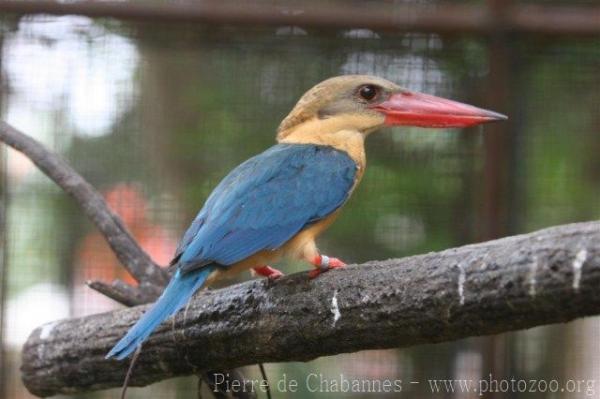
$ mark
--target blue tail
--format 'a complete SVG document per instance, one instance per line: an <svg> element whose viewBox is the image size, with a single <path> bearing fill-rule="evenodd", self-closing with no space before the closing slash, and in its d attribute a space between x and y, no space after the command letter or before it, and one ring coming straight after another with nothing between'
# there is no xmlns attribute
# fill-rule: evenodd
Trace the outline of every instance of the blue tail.
<svg viewBox="0 0 600 399"><path fill-rule="evenodd" d="M207 265L198 270L183 274L179 269L174 275L162 294L155 303L111 350L107 355L106 358L114 357L119 360L123 359L136 350L136 349L155 329L160 323L175 313L186 304L191 297L203 284L209 275L214 270L214 266Z"/></svg>

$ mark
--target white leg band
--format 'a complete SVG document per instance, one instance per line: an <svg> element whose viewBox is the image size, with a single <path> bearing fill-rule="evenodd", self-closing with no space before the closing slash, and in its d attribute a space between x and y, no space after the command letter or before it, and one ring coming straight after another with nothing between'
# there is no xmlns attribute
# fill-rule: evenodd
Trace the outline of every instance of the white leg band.
<svg viewBox="0 0 600 399"><path fill-rule="evenodd" d="M321 255L321 261L320 268L324 270L329 269L330 259L329 257L325 255Z"/></svg>

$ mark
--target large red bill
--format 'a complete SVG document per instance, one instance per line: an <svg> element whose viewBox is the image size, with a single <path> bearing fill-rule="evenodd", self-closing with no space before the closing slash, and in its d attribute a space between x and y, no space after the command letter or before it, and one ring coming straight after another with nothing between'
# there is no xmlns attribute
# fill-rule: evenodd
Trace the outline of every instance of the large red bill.
<svg viewBox="0 0 600 399"><path fill-rule="evenodd" d="M403 91L392 95L384 102L374 105L372 108L385 114L385 125L399 125L440 128L449 127L467 127L479 124L508 119L505 115L466 104L430 95L415 92Z"/></svg>

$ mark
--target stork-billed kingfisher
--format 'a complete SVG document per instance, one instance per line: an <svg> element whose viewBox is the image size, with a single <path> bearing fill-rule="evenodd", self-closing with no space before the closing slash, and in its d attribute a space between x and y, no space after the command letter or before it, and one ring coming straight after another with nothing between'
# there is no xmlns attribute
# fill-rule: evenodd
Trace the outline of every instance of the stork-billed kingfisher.
<svg viewBox="0 0 600 399"><path fill-rule="evenodd" d="M275 279L283 274L269 265L285 256L305 260L316 267L309 274L311 278L331 268L339 268L345 265L341 260L319 253L315 240L335 219L363 176L366 164L364 141L370 133L384 126L402 125L435 128L466 127L488 122L507 119L504 115L446 99L406 90L387 80L371 76L350 75L331 78L320 83L304 94L290 113L279 125L276 145L242 163L226 176L214 190L184 235L171 263L176 271L158 300L112 349L107 356L123 359L135 350L161 322L178 311L199 288L227 275L250 269L263 276Z"/></svg>

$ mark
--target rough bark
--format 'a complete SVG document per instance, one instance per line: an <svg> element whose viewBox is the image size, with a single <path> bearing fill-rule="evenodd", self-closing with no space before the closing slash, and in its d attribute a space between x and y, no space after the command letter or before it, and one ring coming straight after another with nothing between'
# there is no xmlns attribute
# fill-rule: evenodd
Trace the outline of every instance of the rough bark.
<svg viewBox="0 0 600 399"><path fill-rule="evenodd" d="M145 345L131 380L132 385L146 385L166 378L214 369L227 369L260 362L303 361L321 356L366 349L399 347L452 340L471 336L492 334L552 323L565 322L576 318L600 313L600 221L554 227L528 234L413 257L368 263L330 272L310 281L304 272L273 282L262 280L249 282L214 291L203 291L193 299L186 309L161 326ZM128 363L103 359L110 348L142 314L146 306L138 307L82 318L61 321L40 327L31 334L24 348L22 374L24 383L33 394L41 396L88 391L120 386Z"/></svg>

